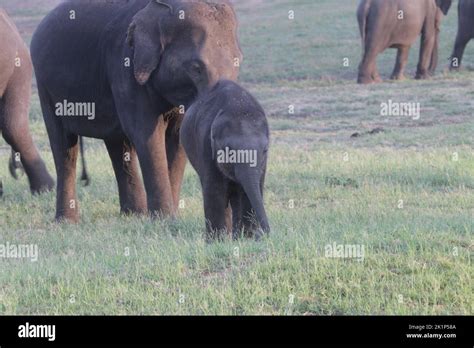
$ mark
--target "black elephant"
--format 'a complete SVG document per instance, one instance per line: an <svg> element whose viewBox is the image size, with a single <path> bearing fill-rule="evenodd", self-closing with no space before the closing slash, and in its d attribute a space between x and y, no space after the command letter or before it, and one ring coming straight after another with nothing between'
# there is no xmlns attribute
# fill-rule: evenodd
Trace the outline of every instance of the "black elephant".
<svg viewBox="0 0 474 348"><path fill-rule="evenodd" d="M191 163L199 175L203 192L207 234L208 239L222 238L226 231L233 231L234 238L239 237L242 232L247 236L261 237L261 231L268 233L270 229L263 201L263 193L269 145L269 126L263 109L251 94L234 82L230 81L221 81L207 94L199 98L187 112L181 130L183 145Z"/></svg>
<svg viewBox="0 0 474 348"><path fill-rule="evenodd" d="M465 49L470 40L474 38L474 1L470 0L460 0L458 4L458 31L457 35L454 49L451 58L451 69L455 70L460 69Z"/></svg>
<svg viewBox="0 0 474 348"><path fill-rule="evenodd" d="M54 157L57 174L57 207L56 218L76 222L79 217L75 188L75 171L79 135L103 139L112 161L119 189L121 211L127 213L148 211L154 215L175 216L186 158L179 140L179 124L183 112L199 95L211 89L222 78L236 81L242 56L237 36L236 14L231 4L226 1L169 0L165 1L148 0L83 1L73 0L62 3L44 19L33 36L31 48L42 109ZM138 175L137 156L141 167L144 185Z"/></svg>

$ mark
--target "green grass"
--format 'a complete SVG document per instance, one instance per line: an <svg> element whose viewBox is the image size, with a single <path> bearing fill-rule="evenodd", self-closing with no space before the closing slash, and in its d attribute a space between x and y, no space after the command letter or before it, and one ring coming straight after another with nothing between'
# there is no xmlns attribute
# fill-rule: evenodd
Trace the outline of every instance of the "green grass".
<svg viewBox="0 0 474 348"><path fill-rule="evenodd" d="M182 194L185 204L177 221L152 221L143 217L123 217L119 215L118 195L112 168L103 145L97 141L88 140L88 159L93 181L91 187L78 189L82 222L77 225L53 224L55 193L31 197L25 177L17 183L9 177L6 165L8 151L0 151L0 175L3 179L5 194L0 201L0 243L38 244L39 261L0 259L0 314L403 314L474 314L473 276L474 155L473 148L474 74L468 69L457 74L445 73L442 65L436 78L422 82L410 80L367 87L355 85L360 46L354 12L357 0L331 1L241 1L237 6L241 21L241 39L246 58L240 80L262 101L273 129L265 201L272 227L271 237L261 242L246 240L207 245L203 240L204 224L201 191L195 172L188 166ZM389 100L421 102L421 119L380 116L380 104ZM33 133L50 169L54 169L37 97L35 93L31 113ZM365 246L364 261L326 258L324 246L334 243ZM449 57L456 29L455 9L444 23L441 56ZM389 76L394 63L394 51L390 50L380 57L379 64L383 76ZM466 65L472 65L474 50L474 44L466 51ZM411 52L410 71L414 71L417 51ZM351 67L342 69L342 57L350 57ZM288 21L288 10L295 10L296 20ZM372 135L366 133L379 126L384 132ZM356 138L350 137L355 131L363 135ZM294 106L294 114L288 112L290 104Z"/></svg>

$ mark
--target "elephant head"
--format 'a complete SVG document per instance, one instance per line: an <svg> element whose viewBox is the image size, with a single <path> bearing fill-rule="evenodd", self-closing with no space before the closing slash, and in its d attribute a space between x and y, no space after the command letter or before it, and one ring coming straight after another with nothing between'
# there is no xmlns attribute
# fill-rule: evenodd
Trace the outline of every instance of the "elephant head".
<svg viewBox="0 0 474 348"><path fill-rule="evenodd" d="M436 3L437 5L444 15L447 15L452 4L452 0L436 0Z"/></svg>
<svg viewBox="0 0 474 348"><path fill-rule="evenodd" d="M138 84L153 87L163 97L171 104L189 106L199 94L207 92L221 79L237 80L242 55L237 36L237 21L235 13L231 5L225 1L218 2L171 0L163 1L153 0L143 9L134 16L128 30L127 40L133 51L134 76Z"/></svg>

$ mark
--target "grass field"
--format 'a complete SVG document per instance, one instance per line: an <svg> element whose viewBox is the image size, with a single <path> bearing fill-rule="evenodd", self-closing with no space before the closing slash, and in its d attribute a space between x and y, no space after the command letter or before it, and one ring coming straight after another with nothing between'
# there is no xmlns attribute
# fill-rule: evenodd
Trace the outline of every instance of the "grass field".
<svg viewBox="0 0 474 348"><path fill-rule="evenodd" d="M368 87L355 84L361 48L355 15L356 0L323 0L273 1L235 0L241 24L240 38L245 55L240 81L258 97L268 114L273 133L265 200L272 228L271 238L260 242L242 240L207 245L202 237L204 225L201 192L197 177L190 166L187 170L182 195L185 204L177 221L152 221L144 217L120 217L117 190L110 161L101 142L89 140L87 155L93 182L90 188L78 187L81 215L80 225L53 224L55 193L31 198L25 176L18 183L9 177L7 168L8 148L2 139L0 154L0 174L6 191L0 202L0 243L37 244L40 252L37 263L26 259L0 259L0 314L285 314L296 315L327 314L474 314L473 222L474 204L474 42L466 51L464 71L453 74L445 71L456 33L457 11L455 7L444 22L438 74L433 80L390 82ZM13 16L28 42L36 24L57 0L33 1L0 0ZM53 173L54 168L35 90L31 114L34 136ZM389 101L421 103L421 118L381 116L380 104ZM334 243L364 247L363 259L326 257L326 247ZM384 79L391 75L396 53L390 49L379 58L379 68ZM408 73L414 74L419 46L412 48ZM289 10L295 10L295 20L288 20ZM349 59L349 67L343 67L344 57Z"/></svg>

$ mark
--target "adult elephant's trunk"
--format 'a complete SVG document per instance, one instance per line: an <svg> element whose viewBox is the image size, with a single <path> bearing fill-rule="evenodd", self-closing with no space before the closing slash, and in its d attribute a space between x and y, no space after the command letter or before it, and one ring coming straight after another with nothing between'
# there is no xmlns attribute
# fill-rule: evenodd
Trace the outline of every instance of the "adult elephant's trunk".
<svg viewBox="0 0 474 348"><path fill-rule="evenodd" d="M260 176L257 168L252 168L247 165L239 165L235 171L236 178L243 188L249 200L256 215L256 219L264 233L268 234L270 232L270 228L263 202L263 196L262 189L260 185Z"/></svg>

